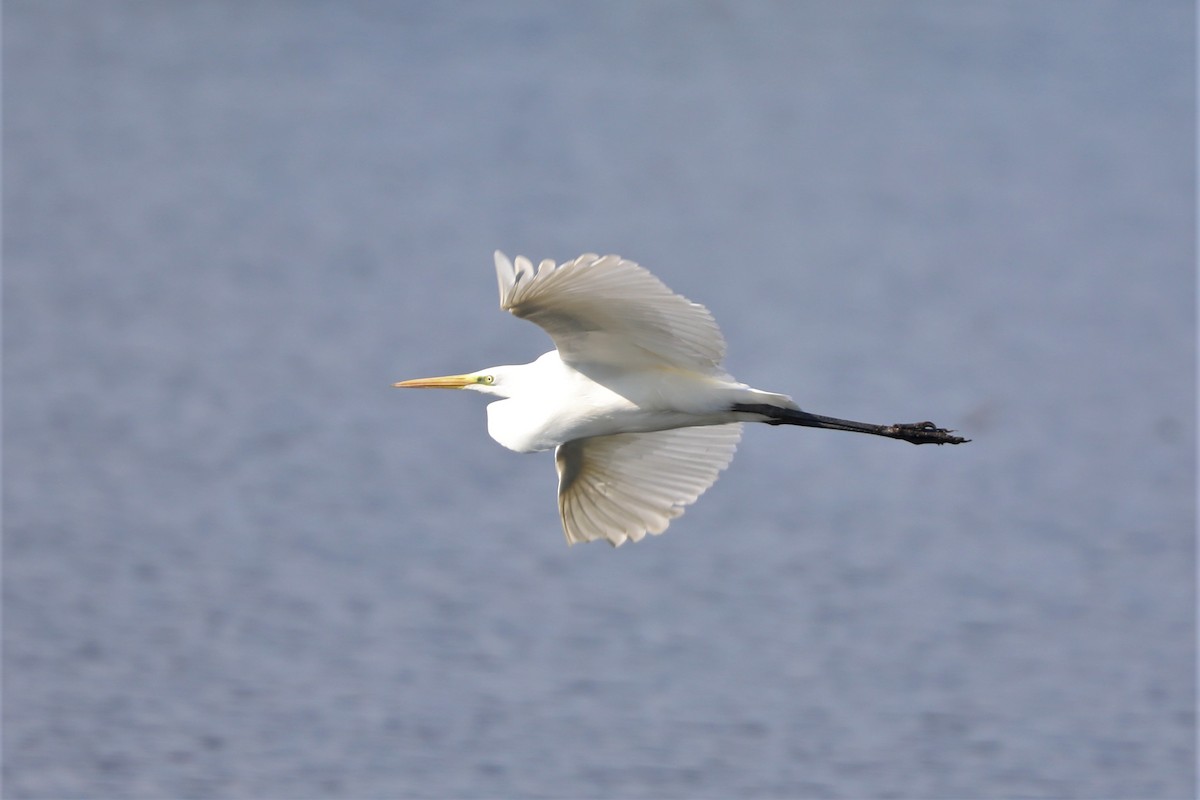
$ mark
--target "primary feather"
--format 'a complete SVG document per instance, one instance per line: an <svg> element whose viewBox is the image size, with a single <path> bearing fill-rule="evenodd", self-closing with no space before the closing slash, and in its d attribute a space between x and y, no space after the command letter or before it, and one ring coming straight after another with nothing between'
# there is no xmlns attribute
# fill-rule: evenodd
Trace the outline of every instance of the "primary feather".
<svg viewBox="0 0 1200 800"><path fill-rule="evenodd" d="M559 477L559 509L568 544L605 539L616 547L629 539L640 541L646 533L659 534L716 481L720 472L730 464L741 436L741 423L714 426L682 428L645 433L626 433L576 440L557 447L556 464Z"/></svg>
<svg viewBox="0 0 1200 800"><path fill-rule="evenodd" d="M539 325L551 336L564 363L628 367L653 364L715 372L725 354L725 342L717 324L706 308L670 291L659 279L637 264L614 255L587 254L556 266L553 261L543 260L535 270L530 260L518 256L514 263L498 250L495 254L501 308Z"/></svg>

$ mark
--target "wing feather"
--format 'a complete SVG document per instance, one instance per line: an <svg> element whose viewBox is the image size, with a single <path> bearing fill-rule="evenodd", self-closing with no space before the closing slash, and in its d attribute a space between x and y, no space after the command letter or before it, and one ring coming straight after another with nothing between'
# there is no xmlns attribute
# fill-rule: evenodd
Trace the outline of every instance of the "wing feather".
<svg viewBox="0 0 1200 800"><path fill-rule="evenodd" d="M514 263L498 250L495 254L501 308L539 325L551 336L563 360L569 363L600 363L627 367L650 364L709 370L716 370L725 354L725 342L717 324L706 308L670 291L659 279L637 264L614 255L585 254L556 266L553 261L543 260L536 269L528 259L518 256Z"/></svg>
<svg viewBox="0 0 1200 800"><path fill-rule="evenodd" d="M731 461L742 433L740 423L715 426L693 427L645 433L628 433L574 440L556 448L556 465L559 476L559 508L568 544L605 539L617 547L628 539L639 542L647 533L659 534L708 488Z"/></svg>

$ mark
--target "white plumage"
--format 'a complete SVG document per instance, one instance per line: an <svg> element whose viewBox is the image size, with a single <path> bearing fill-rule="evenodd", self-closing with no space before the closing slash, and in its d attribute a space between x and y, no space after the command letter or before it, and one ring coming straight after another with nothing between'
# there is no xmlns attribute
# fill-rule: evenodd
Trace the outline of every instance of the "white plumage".
<svg viewBox="0 0 1200 800"><path fill-rule="evenodd" d="M628 539L638 541L646 534L663 533L671 522L715 482L720 472L730 464L741 436L740 423L684 428L640 433L622 433L570 441L556 448L556 461L559 477L559 510L569 544L606 538L616 546Z"/></svg>
<svg viewBox="0 0 1200 800"><path fill-rule="evenodd" d="M614 255L586 254L557 266L550 260L541 261L535 272L530 260L519 256L514 263L497 250L495 256L501 308L537 324L551 336L562 359L577 364L600 363L627 369L635 365L673 366L704 371L715 371L725 355L725 341L716 323L706 308L670 291L659 279L637 264Z"/></svg>
<svg viewBox="0 0 1200 800"><path fill-rule="evenodd" d="M396 387L469 389L502 398L488 406L488 433L501 444L520 453L556 448L560 514L568 543L605 539L614 545L660 533L710 486L734 456L743 421L801 425L871 433L917 442L956 443L965 441L927 423L893 426L878 426L806 414L786 395L761 391L736 381L721 369L726 344L708 309L674 293L647 270L618 256L586 254L559 265L547 260L535 267L522 256L513 262L497 250L495 257L502 309L542 326L557 347L529 364L497 367L460 375L403 381Z"/></svg>

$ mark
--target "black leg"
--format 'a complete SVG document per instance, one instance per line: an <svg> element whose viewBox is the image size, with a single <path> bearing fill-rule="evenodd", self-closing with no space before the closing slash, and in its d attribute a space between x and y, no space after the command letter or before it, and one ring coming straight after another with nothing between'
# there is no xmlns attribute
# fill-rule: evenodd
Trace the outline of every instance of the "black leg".
<svg viewBox="0 0 1200 800"><path fill-rule="evenodd" d="M937 427L932 421L887 425L879 425L816 415L808 412L762 404L733 404L731 411L758 414L765 417L764 422L774 425L792 425L870 434L907 441L916 444L960 444L971 440L953 435L953 431Z"/></svg>

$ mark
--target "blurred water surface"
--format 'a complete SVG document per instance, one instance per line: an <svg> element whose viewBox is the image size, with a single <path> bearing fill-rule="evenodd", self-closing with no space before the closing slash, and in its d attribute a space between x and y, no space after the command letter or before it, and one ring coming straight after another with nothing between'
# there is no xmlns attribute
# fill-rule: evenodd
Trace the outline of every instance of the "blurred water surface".
<svg viewBox="0 0 1200 800"><path fill-rule="evenodd" d="M1195 790L1195 30L1193 4L1064 2L478 4L6 2L4 25L4 793L6 797L1193 797ZM730 341L730 371L818 412L883 422L933 419L975 438L964 448L928 448L809 430L753 429L723 479L664 536L619 549L565 546L556 516L552 458L513 455L489 440L479 397L391 392L392 380L529 361L548 346L541 332L496 310L492 249L563 260L584 251L622 253L713 311Z"/></svg>

